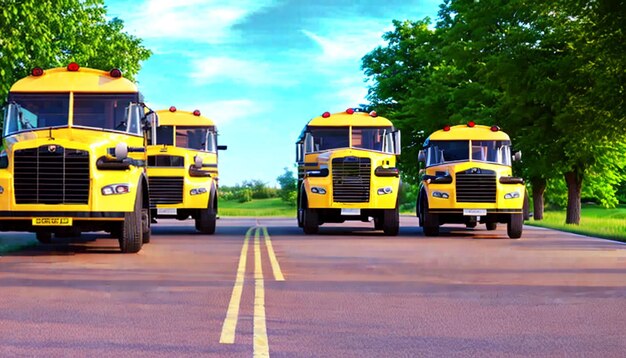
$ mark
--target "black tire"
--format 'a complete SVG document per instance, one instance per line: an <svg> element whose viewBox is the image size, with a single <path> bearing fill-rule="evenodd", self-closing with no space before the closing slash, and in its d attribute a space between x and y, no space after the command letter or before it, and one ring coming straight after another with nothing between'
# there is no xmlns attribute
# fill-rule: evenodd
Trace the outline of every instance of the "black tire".
<svg viewBox="0 0 626 358"><path fill-rule="evenodd" d="M486 228L488 231L492 231L497 229L497 222L487 222L486 224Z"/></svg>
<svg viewBox="0 0 626 358"><path fill-rule="evenodd" d="M216 229L217 212L215 202L216 198L216 194L215 187L213 187L210 192L209 201L206 209L200 209L197 214L195 220L195 224L196 228L200 233L210 235L214 234Z"/></svg>
<svg viewBox="0 0 626 358"><path fill-rule="evenodd" d="M36 232L36 238L40 243L45 244L50 244L52 241L53 234L50 232Z"/></svg>
<svg viewBox="0 0 626 358"><path fill-rule="evenodd" d="M399 231L399 212L397 208L393 209L385 209L383 215L383 222L382 224L385 235L390 236L397 236Z"/></svg>
<svg viewBox="0 0 626 358"><path fill-rule="evenodd" d="M511 214L509 222L507 224L507 233L510 239L517 239L521 237L523 229L523 213L517 214Z"/></svg>
<svg viewBox="0 0 626 358"><path fill-rule="evenodd" d="M122 253L136 253L140 251L143 243L142 220L142 196L141 187L139 187L135 201L135 206L134 211L125 213L124 221L118 225L122 226L120 232L118 239L120 247Z"/></svg>
<svg viewBox="0 0 626 358"><path fill-rule="evenodd" d="M203 234L207 234L210 235L215 233L217 216L215 211L211 205L208 209L200 209L198 215L196 219L196 229Z"/></svg>
<svg viewBox="0 0 626 358"><path fill-rule="evenodd" d="M304 193L303 195L302 191L298 198L297 220L298 226L298 227L302 228L303 226L304 208L305 206L303 202L302 198L304 198Z"/></svg>
<svg viewBox="0 0 626 358"><path fill-rule="evenodd" d="M422 204L420 214L421 214L420 219L421 224L422 222L423 231L425 236L439 236L439 220L438 215L429 213L428 203L426 198L422 197Z"/></svg>
<svg viewBox="0 0 626 358"><path fill-rule="evenodd" d="M144 244L150 242L151 234L151 227L150 210L146 208L142 208L142 214L141 221L143 234L142 232L142 239Z"/></svg>
<svg viewBox="0 0 626 358"><path fill-rule="evenodd" d="M383 230L384 226L383 227L384 220L384 216L383 214L383 218L379 217L374 217L374 229L377 230Z"/></svg>
<svg viewBox="0 0 626 358"><path fill-rule="evenodd" d="M302 226L304 233L308 235L315 234L319 233L319 219L318 212L314 209L307 208L303 210L303 226Z"/></svg>

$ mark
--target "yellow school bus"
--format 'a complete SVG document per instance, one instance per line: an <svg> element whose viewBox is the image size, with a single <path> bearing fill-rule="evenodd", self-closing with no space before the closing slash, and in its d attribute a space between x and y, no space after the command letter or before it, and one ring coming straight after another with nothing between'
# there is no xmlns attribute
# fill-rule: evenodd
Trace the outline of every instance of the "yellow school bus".
<svg viewBox="0 0 626 358"><path fill-rule="evenodd" d="M195 221L196 229L202 233L211 234L215 232L218 203L218 150L223 150L227 147L217 145L217 132L214 122L201 114L199 110L191 112L178 110L173 106L168 109L157 111L158 123L152 125L152 139L148 149L148 172L152 213L153 218L168 217L183 220L192 217Z"/></svg>
<svg viewBox="0 0 626 358"><path fill-rule="evenodd" d="M523 179L512 175L511 160L520 160L521 152L511 154L511 141L508 135L497 126L478 125L471 120L467 125L447 126L433 133L427 138L419 155L419 161L425 164L416 207L416 213L425 236L438 236L440 225L448 223L460 223L472 228L483 222L488 230L495 230L498 223L506 223L508 236L513 239L521 238L523 228L525 188Z"/></svg>
<svg viewBox="0 0 626 358"><path fill-rule="evenodd" d="M33 69L30 76L20 79L11 87L4 110L3 150L0 156L0 231L34 231L38 240L44 243L50 242L54 236L71 236L90 231L107 231L117 238L122 252L137 253L150 236L149 200L148 183L145 171L146 124L153 115L145 107L136 85L123 77L120 70L104 71L81 67L76 63L71 63L65 68Z"/></svg>
<svg viewBox="0 0 626 358"><path fill-rule="evenodd" d="M298 166L298 224L306 234L316 234L323 223L341 223L347 220L358 220L366 222L373 218L375 230L383 230L386 235L397 235L399 228L398 193L400 185L399 171L396 165L396 156L400 154L400 134L388 119L379 116L373 111L368 113L357 108L348 108L345 112L333 113L326 112L310 120L304 128L296 144L296 159Z"/></svg>

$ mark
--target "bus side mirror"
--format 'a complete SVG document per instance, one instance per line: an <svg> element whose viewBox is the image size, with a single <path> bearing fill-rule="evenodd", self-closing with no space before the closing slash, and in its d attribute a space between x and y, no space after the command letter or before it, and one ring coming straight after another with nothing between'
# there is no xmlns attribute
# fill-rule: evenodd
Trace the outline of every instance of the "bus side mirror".
<svg viewBox="0 0 626 358"><path fill-rule="evenodd" d="M126 143L117 143L116 147L115 148L115 158L118 160L123 160L127 158L128 156L128 147Z"/></svg>
<svg viewBox="0 0 626 358"><path fill-rule="evenodd" d="M513 158L512 156L513 161L520 161L522 157L522 155L521 151L518 151L514 153Z"/></svg>
<svg viewBox="0 0 626 358"><path fill-rule="evenodd" d="M426 159L425 153L424 150L420 150L418 154L418 163L425 163Z"/></svg>
<svg viewBox="0 0 626 358"><path fill-rule="evenodd" d="M310 133L306 133L305 136L304 142L305 150L305 154L307 153L311 153L315 151L314 148L314 141L313 137Z"/></svg>
<svg viewBox="0 0 626 358"><path fill-rule="evenodd" d="M194 164L196 168L201 169L203 166L203 159L199 156L195 156L194 159Z"/></svg>
<svg viewBox="0 0 626 358"><path fill-rule="evenodd" d="M145 125L149 126L149 128L152 127L158 127L158 116L155 112L151 111L149 111L145 116L144 122L145 120Z"/></svg>
<svg viewBox="0 0 626 358"><path fill-rule="evenodd" d="M296 143L296 162L300 163L303 162L303 144L301 143Z"/></svg>
<svg viewBox="0 0 626 358"><path fill-rule="evenodd" d="M393 132L394 138L394 154L399 155L401 154L401 133L398 129L398 131Z"/></svg>
<svg viewBox="0 0 626 358"><path fill-rule="evenodd" d="M227 150L227 145L218 145L217 148L219 150Z"/></svg>

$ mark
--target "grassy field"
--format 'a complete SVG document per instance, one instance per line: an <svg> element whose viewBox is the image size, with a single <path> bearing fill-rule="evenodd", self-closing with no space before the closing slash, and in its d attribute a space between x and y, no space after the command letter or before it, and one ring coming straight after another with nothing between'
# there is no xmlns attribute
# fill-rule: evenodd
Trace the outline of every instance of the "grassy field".
<svg viewBox="0 0 626 358"><path fill-rule="evenodd" d="M270 199L259 199L244 203L240 203L236 201L229 201L223 200L219 201L219 214L221 217L234 216L275 216L296 217L296 206L290 206L282 201L280 198L272 198Z"/></svg>
<svg viewBox="0 0 626 358"><path fill-rule="evenodd" d="M527 224L592 236L601 237L626 242L626 206L622 205L614 209L606 209L592 205L583 205L580 225L565 225L565 219L566 215L565 211L548 211L544 213L544 220L540 221L535 221L531 219Z"/></svg>

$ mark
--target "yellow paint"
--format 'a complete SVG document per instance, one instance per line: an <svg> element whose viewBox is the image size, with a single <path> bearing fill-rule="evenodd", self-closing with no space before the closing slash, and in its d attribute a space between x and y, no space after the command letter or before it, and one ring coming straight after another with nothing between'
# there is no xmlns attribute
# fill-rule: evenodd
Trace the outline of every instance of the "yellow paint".
<svg viewBox="0 0 626 358"><path fill-rule="evenodd" d="M254 318L253 357L269 357L269 348L266 325L265 306L265 297L260 245L259 233L261 229L257 227L255 234L254 246L255 258L255 270L254 274L255 280Z"/></svg>
<svg viewBox="0 0 626 358"><path fill-rule="evenodd" d="M347 129L349 143L347 147L304 153L303 157L298 159L298 166L299 188L302 184L302 195L306 195L307 204L310 209L373 209L382 211L397 208L400 183L400 177L379 176L375 175L376 168L397 168L397 155L393 153L364 149L354 145L354 128L361 127L386 128L390 131L395 131L392 122L386 118L379 116L372 117L369 113L357 112L350 114L343 112L336 112L326 118L319 116L312 119L306 124L297 141L296 146L304 152L304 140L308 130L317 127L324 127L343 128ZM334 200L333 159L342 160L347 157L369 158L371 168L368 176L370 181L369 190L369 200L361 202L342 202ZM317 171L325 168L330 172L328 176L322 177L306 174L310 171ZM378 190L386 187L391 187L393 192L383 195L378 194ZM312 187L325 189L326 193L320 194L311 192ZM356 217L344 217L348 220L352 220Z"/></svg>
<svg viewBox="0 0 626 358"><path fill-rule="evenodd" d="M428 197L428 206L431 211L435 210L438 213L443 213L447 210L464 209L477 209L498 210L499 214L520 213L523 207L525 188L524 184L501 184L498 180L502 177L512 176L512 166L472 160L463 161L447 162L427 167L423 173L432 176L436 176L440 173L449 173L453 178L452 183L446 184L433 183L423 180L421 186ZM477 202L456 202L456 174L473 168L493 171L496 175L496 201L491 203ZM456 140L510 141L509 136L501 130L492 131L490 126L478 125L471 127L464 125L456 125L450 127L449 131L439 130L433 133L428 137L427 141ZM519 198L509 199L504 199L505 193L516 191L520 193ZM431 195L435 191L448 193L449 198L436 198Z"/></svg>
<svg viewBox="0 0 626 358"><path fill-rule="evenodd" d="M244 279L246 267L248 247L249 238L251 233L254 228L250 227L246 233L240 256L236 279L233 289L225 320L224 321L219 342L225 344L233 344L235 339L235 334L238 317L241 298L244 283Z"/></svg>
<svg viewBox="0 0 626 358"><path fill-rule="evenodd" d="M279 264L274 251L270 236L266 227L263 227L264 236L269 258L274 275L276 281L283 281L285 280Z"/></svg>
<svg viewBox="0 0 626 358"><path fill-rule="evenodd" d="M210 151L186 148L182 146L178 146L175 141L177 135L173 135L172 141L173 145L148 145L147 150L148 157L159 156L178 156L183 158L184 167L148 166L147 173L149 177L176 177L183 178L183 185L182 202L174 204L156 204L157 208L198 209L205 209L209 205L215 205L208 200L217 200L218 160L217 151ZM157 111L159 126L173 126L175 134L177 126L194 127L216 133L214 121L202 115L197 116L189 111L178 110L174 112L167 109ZM204 166L203 170L210 173L211 177L195 177L190 175L189 168L194 165L196 156L202 158ZM189 192L194 188L204 188L208 191L203 194L193 195ZM215 197L210 198L211 190L215 190Z"/></svg>
<svg viewBox="0 0 626 358"><path fill-rule="evenodd" d="M370 113L360 112L354 112L352 115L345 112L339 112L337 113L332 113L329 117L325 118L321 115L313 118L309 121L308 125L312 126L333 127L358 126L359 127L391 127L393 124L387 119L383 117L373 117L368 114Z"/></svg>
<svg viewBox="0 0 626 358"><path fill-rule="evenodd" d="M11 88L11 92L48 93L65 93L69 102L67 117L67 126L48 130L28 129L13 133L3 138L3 145L9 159L8 167L0 170L0 185L5 191L0 197L0 212L20 212L22 217L3 216L0 220L27 220L33 224L38 224L32 218L45 217L65 217L73 224L80 221L87 230L90 222L95 222L93 228L100 230L101 226L96 222L109 221L123 221L123 217L115 218L97 216L91 217L68 215L68 212L90 212L105 213L134 211L137 198L137 192L144 173L143 163L146 159L146 153L139 151L130 152L128 156L137 161L127 170L101 170L97 168L97 159L102 158L112 159L110 152L119 143L125 143L130 147L139 148L144 147L144 136L111 130L99 130L73 126L74 110L74 95L80 93L89 93L94 96L109 96L113 93L135 94L139 97L137 86L131 81L122 77L118 78L111 77L109 72L82 67L76 72L71 72L64 68L45 69L43 76L29 76L15 82ZM14 183L14 154L18 150L46 147L53 148L60 147L85 151L89 153L89 193L85 203L45 204L18 204L15 198ZM106 185L125 183L129 186L129 193L114 195L103 195L101 190Z"/></svg>
<svg viewBox="0 0 626 358"><path fill-rule="evenodd" d="M137 86L131 81L123 77L118 78L114 78L110 76L108 71L104 71L83 67L76 72L70 72L64 67L59 68L45 69L43 75L38 77L33 76L29 76L19 80L11 87L11 92L65 92L110 93L128 93L137 92Z"/></svg>

